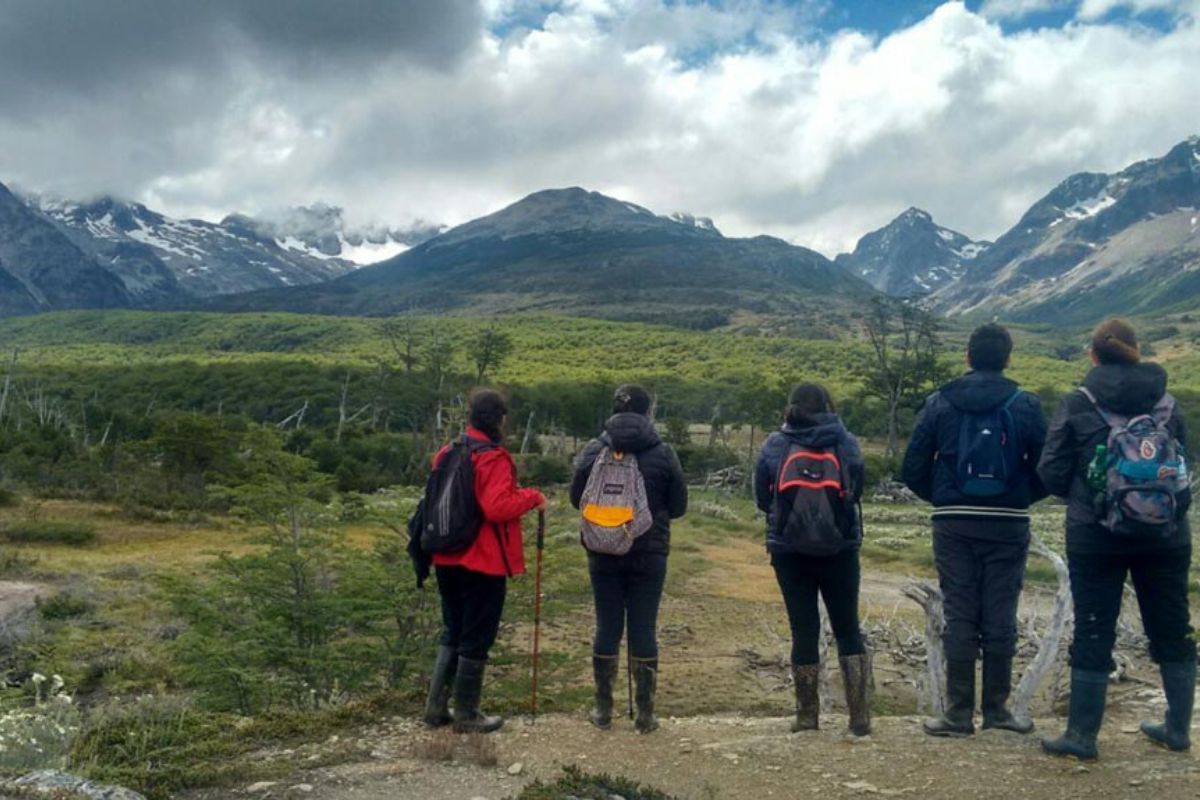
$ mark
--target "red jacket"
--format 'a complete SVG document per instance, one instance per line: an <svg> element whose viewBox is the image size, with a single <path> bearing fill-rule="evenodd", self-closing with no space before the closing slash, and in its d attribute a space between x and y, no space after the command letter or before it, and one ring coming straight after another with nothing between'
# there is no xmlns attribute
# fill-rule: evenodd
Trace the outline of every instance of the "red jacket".
<svg viewBox="0 0 1200 800"><path fill-rule="evenodd" d="M472 457L475 476L475 495L486 524L473 544L464 551L451 554L433 554L434 566L458 566L487 575L511 577L525 573L521 517L545 501L542 493L536 489L518 487L515 461L503 446L476 453ZM489 436L470 426L466 432L469 437L482 442L490 442ZM448 449L448 444L436 454L433 461L435 468Z"/></svg>

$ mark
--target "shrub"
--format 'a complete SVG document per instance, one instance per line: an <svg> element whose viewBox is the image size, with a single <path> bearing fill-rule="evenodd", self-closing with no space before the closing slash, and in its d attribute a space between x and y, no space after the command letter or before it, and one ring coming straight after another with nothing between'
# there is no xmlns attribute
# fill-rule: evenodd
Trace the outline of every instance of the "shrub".
<svg viewBox="0 0 1200 800"><path fill-rule="evenodd" d="M75 591L62 591L44 600L37 600L37 609L42 618L48 620L59 620L68 619L85 615L94 609L94 602Z"/></svg>
<svg viewBox="0 0 1200 800"><path fill-rule="evenodd" d="M67 756L73 738L79 730L79 717L70 697L64 692L62 679L56 675L51 677L49 688L45 676L35 673L29 683L34 696L32 705L22 705L0 712L0 768L28 771L39 769L62 768L67 765Z"/></svg>
<svg viewBox="0 0 1200 800"><path fill-rule="evenodd" d="M0 486L0 508L11 508L20 505L20 499L16 492L6 487Z"/></svg>
<svg viewBox="0 0 1200 800"><path fill-rule="evenodd" d="M89 524L81 522L49 521L23 521L10 524L3 530L3 535L9 542L36 544L58 544L79 547L91 545L97 541L97 535L94 527Z"/></svg>
<svg viewBox="0 0 1200 800"><path fill-rule="evenodd" d="M574 766L566 766L564 770L564 776L552 784L535 781L524 788L514 800L561 800L565 797L574 797L580 800L608 800L615 795L628 800L672 800L671 796L660 790L640 785L627 779L601 774L587 774Z"/></svg>
<svg viewBox="0 0 1200 800"><path fill-rule="evenodd" d="M567 483L570 479L572 472L571 463L566 459L561 457L531 454L515 456L518 466L518 473L523 484L534 486L544 486Z"/></svg>

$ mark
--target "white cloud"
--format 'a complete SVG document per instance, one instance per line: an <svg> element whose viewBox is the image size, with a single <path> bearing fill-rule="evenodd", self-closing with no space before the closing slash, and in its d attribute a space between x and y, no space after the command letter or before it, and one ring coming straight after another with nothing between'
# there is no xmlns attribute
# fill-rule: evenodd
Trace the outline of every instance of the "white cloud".
<svg viewBox="0 0 1200 800"><path fill-rule="evenodd" d="M1166 32L1109 23L1010 33L958 2L947 3L913 26L881 38L850 31L819 37L809 27L813 7L731 0L719 7L654 0L579 0L559 5L539 26L496 35L481 29L459 60L447 65L381 56L355 69L293 75L251 52L239 53L235 77L207 85L203 74L163 72L69 102L48 100L29 114L0 114L0 180L76 193L114 191L141 198L171 213L216 215L322 201L343 205L354 220L461 222L542 188L575 185L606 191L664 213L682 210L713 217L726 234L772 233L833 254L912 204L927 209L942 223L976 237L995 237L1059 180L1078 170L1117 170L1133 160L1158 155L1200 128L1200 28L1188 18ZM483 14L518 18L543 6L536 0L493 0Z"/></svg>
<svg viewBox="0 0 1200 800"><path fill-rule="evenodd" d="M1136 15L1151 11L1165 11L1178 13L1195 12L1200 5L1194 0L1082 0L1077 16L1083 20L1098 20L1119 9L1126 10Z"/></svg>
<svg viewBox="0 0 1200 800"><path fill-rule="evenodd" d="M1050 11L1071 6L1074 0L984 0L979 10L980 14L990 19L1005 20L1015 20L1024 18L1032 14Z"/></svg>

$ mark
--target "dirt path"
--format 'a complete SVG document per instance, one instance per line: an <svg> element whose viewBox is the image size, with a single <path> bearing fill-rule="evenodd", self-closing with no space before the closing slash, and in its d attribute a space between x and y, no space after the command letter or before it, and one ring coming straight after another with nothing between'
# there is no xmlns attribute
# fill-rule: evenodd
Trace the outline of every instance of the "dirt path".
<svg viewBox="0 0 1200 800"><path fill-rule="evenodd" d="M788 719L724 715L666 720L658 734L639 737L623 722L608 733L597 732L578 717L551 716L530 725L515 719L494 738L495 766L471 764L466 742L460 740L454 762L432 762L429 755L454 746L455 736L421 731L412 721L398 720L365 733L358 745L371 750L366 762L303 773L252 793L258 797L295 797L304 794L329 800L499 800L513 795L534 778L553 779L570 763L592 772L615 772L664 789L688 800L721 800L737 798L858 798L870 796L940 798L1028 798L1050 800L1085 797L1095 800L1133 797L1200 798L1200 761L1195 754L1172 754L1152 746L1137 733L1134 719L1108 719L1101 743L1103 761L1087 765L1042 756L1036 737L989 731L968 740L935 740L921 734L915 716L878 719L875 734L857 742L842 734L846 718L832 715L822 731L797 735L787 733ZM192 800L246 797L246 787L187 795ZM1058 731L1059 720L1039 720L1040 729Z"/></svg>
<svg viewBox="0 0 1200 800"><path fill-rule="evenodd" d="M0 581L0 645L18 633L25 621L35 608L37 600L45 592L45 587L37 584L20 582Z"/></svg>

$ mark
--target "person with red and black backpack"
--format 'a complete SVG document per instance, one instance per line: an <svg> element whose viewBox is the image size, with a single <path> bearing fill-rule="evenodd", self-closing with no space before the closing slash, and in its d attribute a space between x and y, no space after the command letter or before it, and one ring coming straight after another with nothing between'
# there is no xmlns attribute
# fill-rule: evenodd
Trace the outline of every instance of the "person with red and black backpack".
<svg viewBox="0 0 1200 800"><path fill-rule="evenodd" d="M767 517L767 548L785 603L793 638L791 658L797 713L791 731L817 730L819 723L819 639L821 632L817 594L823 598L836 642L852 733L860 737L870 733L871 658L859 625L858 601L861 576L859 558L863 529L859 504L864 484L864 464L859 444L838 417L827 389L811 383L797 386L791 392L782 429L770 435L764 443L756 465L755 492L757 506Z"/></svg>
<svg viewBox="0 0 1200 800"><path fill-rule="evenodd" d="M1140 729L1152 741L1174 751L1188 751L1197 677L1197 647L1190 619L1188 588L1192 543L1187 513L1192 501L1186 448L1188 433L1184 418L1167 388L1167 373L1160 365L1143 361L1134 329L1122 319L1108 319L1095 328L1091 343L1092 367L1079 389L1063 396L1037 469L1050 492L1067 500L1066 546L1075 622L1071 651L1071 688L1066 732L1041 744L1049 754L1087 759L1097 758L1097 736L1102 724L1116 631L1127 577L1133 583L1152 659L1158 664L1168 708L1163 723L1144 723Z"/></svg>
<svg viewBox="0 0 1200 800"><path fill-rule="evenodd" d="M433 565L441 601L443 627L424 716L427 724L434 728L452 724L457 732L492 732L503 726L504 718L484 715L479 708L487 657L498 633L509 578L525 573L521 517L532 510L545 508L545 497L536 489L519 487L514 460L503 445L508 409L503 396L491 389L476 389L469 398L469 426L461 437L436 453L426 493L409 527L415 543L412 548ZM454 701L453 714L448 707L451 695Z"/></svg>

